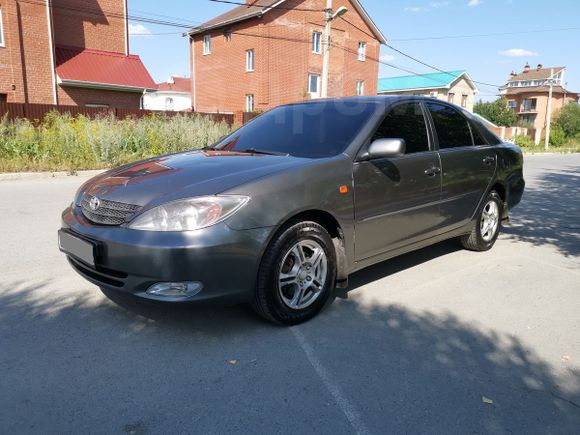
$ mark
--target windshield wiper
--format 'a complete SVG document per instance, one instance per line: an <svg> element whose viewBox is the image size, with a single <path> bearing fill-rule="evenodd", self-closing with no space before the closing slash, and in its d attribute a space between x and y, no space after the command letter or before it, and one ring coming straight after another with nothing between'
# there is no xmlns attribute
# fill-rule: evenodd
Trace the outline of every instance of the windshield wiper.
<svg viewBox="0 0 580 435"><path fill-rule="evenodd" d="M289 156L289 154L287 153L278 152L265 150L261 150L254 148L249 148L244 150L238 151L244 153L259 154L264 155L285 156Z"/></svg>

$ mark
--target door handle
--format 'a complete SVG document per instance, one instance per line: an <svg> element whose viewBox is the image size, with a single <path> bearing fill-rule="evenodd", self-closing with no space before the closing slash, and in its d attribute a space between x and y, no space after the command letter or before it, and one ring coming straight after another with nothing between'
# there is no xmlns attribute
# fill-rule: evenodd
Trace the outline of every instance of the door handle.
<svg viewBox="0 0 580 435"><path fill-rule="evenodd" d="M427 176L434 176L440 173L441 171L442 170L438 167L432 167L424 171Z"/></svg>
<svg viewBox="0 0 580 435"><path fill-rule="evenodd" d="M495 161L495 157L493 156L487 156L483 159L483 163L488 166L494 163Z"/></svg>

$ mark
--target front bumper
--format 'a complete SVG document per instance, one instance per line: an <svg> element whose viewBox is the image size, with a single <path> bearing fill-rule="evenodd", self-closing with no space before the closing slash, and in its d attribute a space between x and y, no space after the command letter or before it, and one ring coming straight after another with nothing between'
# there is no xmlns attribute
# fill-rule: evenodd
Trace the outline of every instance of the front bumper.
<svg viewBox="0 0 580 435"><path fill-rule="evenodd" d="M62 230L96 244L95 266L90 265L65 252L72 267L87 280L106 290L146 298L146 289L159 282L202 282L203 290L186 302L219 301L236 303L252 298L261 257L273 227L248 230L234 230L224 223L200 230L188 232L155 232L132 230L124 227L102 226L90 223L82 214L79 207L69 207L62 214Z"/></svg>

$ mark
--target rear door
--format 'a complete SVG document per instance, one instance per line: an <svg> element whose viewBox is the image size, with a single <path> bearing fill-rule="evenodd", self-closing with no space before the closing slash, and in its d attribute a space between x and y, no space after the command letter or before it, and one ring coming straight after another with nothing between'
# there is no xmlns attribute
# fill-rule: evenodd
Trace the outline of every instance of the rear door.
<svg viewBox="0 0 580 435"><path fill-rule="evenodd" d="M469 221L473 216L483 195L487 190L494 176L497 158L494 148L486 143L477 130L471 126L467 118L459 111L452 106L436 102L426 103L437 139L442 170L442 188L441 201L442 227L450 229L461 226Z"/></svg>
<svg viewBox="0 0 580 435"><path fill-rule="evenodd" d="M356 233L355 256L357 262L428 237L440 223L439 204L441 188L441 176L439 156L430 145L426 120L421 102L409 101L390 107L371 141L382 138L404 139L406 143L406 152L404 156L355 162L353 167L355 194L355 211Z"/></svg>

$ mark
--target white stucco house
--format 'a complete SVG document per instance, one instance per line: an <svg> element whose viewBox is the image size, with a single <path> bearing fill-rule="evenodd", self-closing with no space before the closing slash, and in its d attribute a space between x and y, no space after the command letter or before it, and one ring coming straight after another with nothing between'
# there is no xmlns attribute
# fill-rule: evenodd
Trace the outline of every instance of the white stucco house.
<svg viewBox="0 0 580 435"><path fill-rule="evenodd" d="M191 79L177 76L172 76L165 82L157 84L157 90L153 92L148 92L143 95L143 109L147 110L162 111L192 111Z"/></svg>

